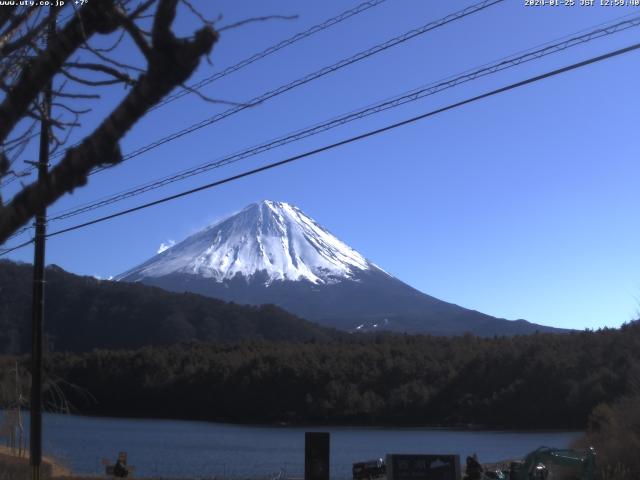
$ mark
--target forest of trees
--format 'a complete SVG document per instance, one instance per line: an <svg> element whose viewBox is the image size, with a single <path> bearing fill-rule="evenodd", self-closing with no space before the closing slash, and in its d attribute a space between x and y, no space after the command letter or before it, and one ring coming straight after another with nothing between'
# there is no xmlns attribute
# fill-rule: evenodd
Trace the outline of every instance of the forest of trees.
<svg viewBox="0 0 640 480"><path fill-rule="evenodd" d="M349 334L322 328L272 306L254 307L231 304L192 294L172 293L144 285L122 284L72 275L54 266L47 270L48 285L46 326L48 382L59 401L61 390L79 413L106 415L166 417L240 422L397 424L459 426L584 428L592 411L600 404L612 404L625 395L633 394L640 381L640 322L601 331L486 338L472 336L448 337L382 334ZM30 266L0 261L0 353L17 356L29 351ZM15 368L15 356L1 357L0 378ZM19 357L24 369L28 370L27 358Z"/></svg>
<svg viewBox="0 0 640 480"><path fill-rule="evenodd" d="M483 339L468 335L454 338L400 335L353 336L334 339L293 342L251 341L233 345L195 343L124 351L97 350L81 354L51 353L46 362L49 378L63 378L62 389L77 412L102 415L159 417L239 422L296 423L395 424L521 428L585 428L590 414L600 404L612 402L635 391L640 374L640 323L635 322L616 329L558 335L549 334ZM13 360L6 356L2 362L8 366Z"/></svg>
<svg viewBox="0 0 640 480"><path fill-rule="evenodd" d="M164 345L189 341L218 342L237 342L250 339L283 340L330 339L339 333L299 318L275 306L242 306L194 294L170 292L140 284L120 283L73 275L55 266L47 267L47 287L45 309L45 341L50 350L82 352L96 348L115 349L133 349L148 345ZM0 353L18 354L30 351L31 299L32 265L0 260Z"/></svg>

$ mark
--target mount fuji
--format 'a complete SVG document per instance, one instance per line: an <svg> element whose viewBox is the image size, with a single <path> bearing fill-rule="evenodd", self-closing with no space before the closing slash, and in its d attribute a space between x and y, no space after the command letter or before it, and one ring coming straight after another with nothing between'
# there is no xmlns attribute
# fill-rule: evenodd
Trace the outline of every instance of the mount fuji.
<svg viewBox="0 0 640 480"><path fill-rule="evenodd" d="M523 320L511 321L494 317L431 297L413 288L392 276L337 238L296 207L286 203L265 200L248 206L238 213L212 225L154 256L142 264L115 277L118 282L140 282L179 292L187 291L242 304L276 304L295 314L323 325L349 331L389 330L398 332L452 335L468 332L481 336L523 334L538 331L559 331L551 327L533 324Z"/></svg>

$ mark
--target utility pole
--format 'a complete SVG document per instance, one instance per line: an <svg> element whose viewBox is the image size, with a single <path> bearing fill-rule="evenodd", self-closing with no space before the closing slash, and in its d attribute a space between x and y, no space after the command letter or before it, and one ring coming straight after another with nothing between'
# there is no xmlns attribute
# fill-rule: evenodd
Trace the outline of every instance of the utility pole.
<svg viewBox="0 0 640 480"><path fill-rule="evenodd" d="M46 207L42 207L35 215L34 269L33 282L32 319L31 395L30 408L30 461L32 476L32 480L40 480L42 456L42 357L43 335L44 303L45 271ZM52 96L52 80L49 80L43 91L42 100L42 113L39 150L38 169L38 181L42 186L47 180L47 175L49 160L49 151L50 123ZM49 12L49 23L47 35L47 47L52 36L55 32L55 18L54 7L51 5Z"/></svg>

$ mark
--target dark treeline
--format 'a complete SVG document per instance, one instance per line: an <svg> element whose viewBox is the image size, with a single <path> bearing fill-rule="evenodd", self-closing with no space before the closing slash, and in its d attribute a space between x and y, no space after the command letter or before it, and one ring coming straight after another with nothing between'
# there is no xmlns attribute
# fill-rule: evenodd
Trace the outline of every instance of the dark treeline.
<svg viewBox="0 0 640 480"><path fill-rule="evenodd" d="M110 282L90 277L74 275L52 265L46 271L47 287L45 302L45 330L47 347L51 350L83 352L96 348L115 349L133 349L148 345L165 345L188 341L221 342L238 342L251 339L282 340L328 339L340 334L336 331L318 326L272 305L255 307L235 304L188 293L174 293L140 284ZM32 278L32 266L8 261L0 261L0 353L20 354L30 351L30 341Z"/></svg>
<svg viewBox="0 0 640 480"><path fill-rule="evenodd" d="M232 346L199 344L149 347L133 351L97 351L81 354L53 353L46 362L51 378L65 378L60 385L73 405L82 413L123 416L143 416L239 422L257 422L464 425L470 424L514 428L584 428L591 412L598 404L611 402L632 391L640 376L640 322L616 329L560 335L546 334L488 339L466 336L453 338L386 335L294 343L248 342ZM91 400L68 383L86 390L95 399Z"/></svg>

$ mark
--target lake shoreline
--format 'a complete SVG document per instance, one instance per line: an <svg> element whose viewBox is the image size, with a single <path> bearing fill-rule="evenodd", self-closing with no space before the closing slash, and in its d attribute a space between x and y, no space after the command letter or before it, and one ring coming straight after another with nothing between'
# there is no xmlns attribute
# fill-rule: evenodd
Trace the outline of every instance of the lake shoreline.
<svg viewBox="0 0 640 480"><path fill-rule="evenodd" d="M245 422L220 419L187 418L179 416L158 417L154 416L142 416L134 414L129 415L121 413L113 414L106 414L73 412L69 415L88 418L109 419L123 419L145 421L171 421L192 422L221 425L256 428L350 428L382 430L388 429L403 430L457 431L464 432L484 431L493 432L526 433L553 433L562 432L585 433L583 429L556 427L526 428L522 427L508 427L500 425L469 424L431 424L400 422L336 422L284 421L261 422L249 421Z"/></svg>
<svg viewBox="0 0 640 480"><path fill-rule="evenodd" d="M382 458L391 453L420 453L459 454L463 464L466 456L476 453L482 463L498 462L508 458L520 458L543 445L560 448L567 448L581 436L582 432L555 431L519 432L500 430L486 431L418 426L405 427L325 425L237 424L145 418L139 419L100 416L45 414L43 418L43 448L46 455L73 472L75 480L104 473L105 461L113 462L121 450L127 452L129 463L136 467L136 478L173 478L177 479L210 478L237 480L275 478L282 470L290 477L300 477L304 471L305 431L325 431L331 434L331 473L333 480L350 480L353 463L374 458ZM25 431L29 430L29 415L24 415Z"/></svg>

